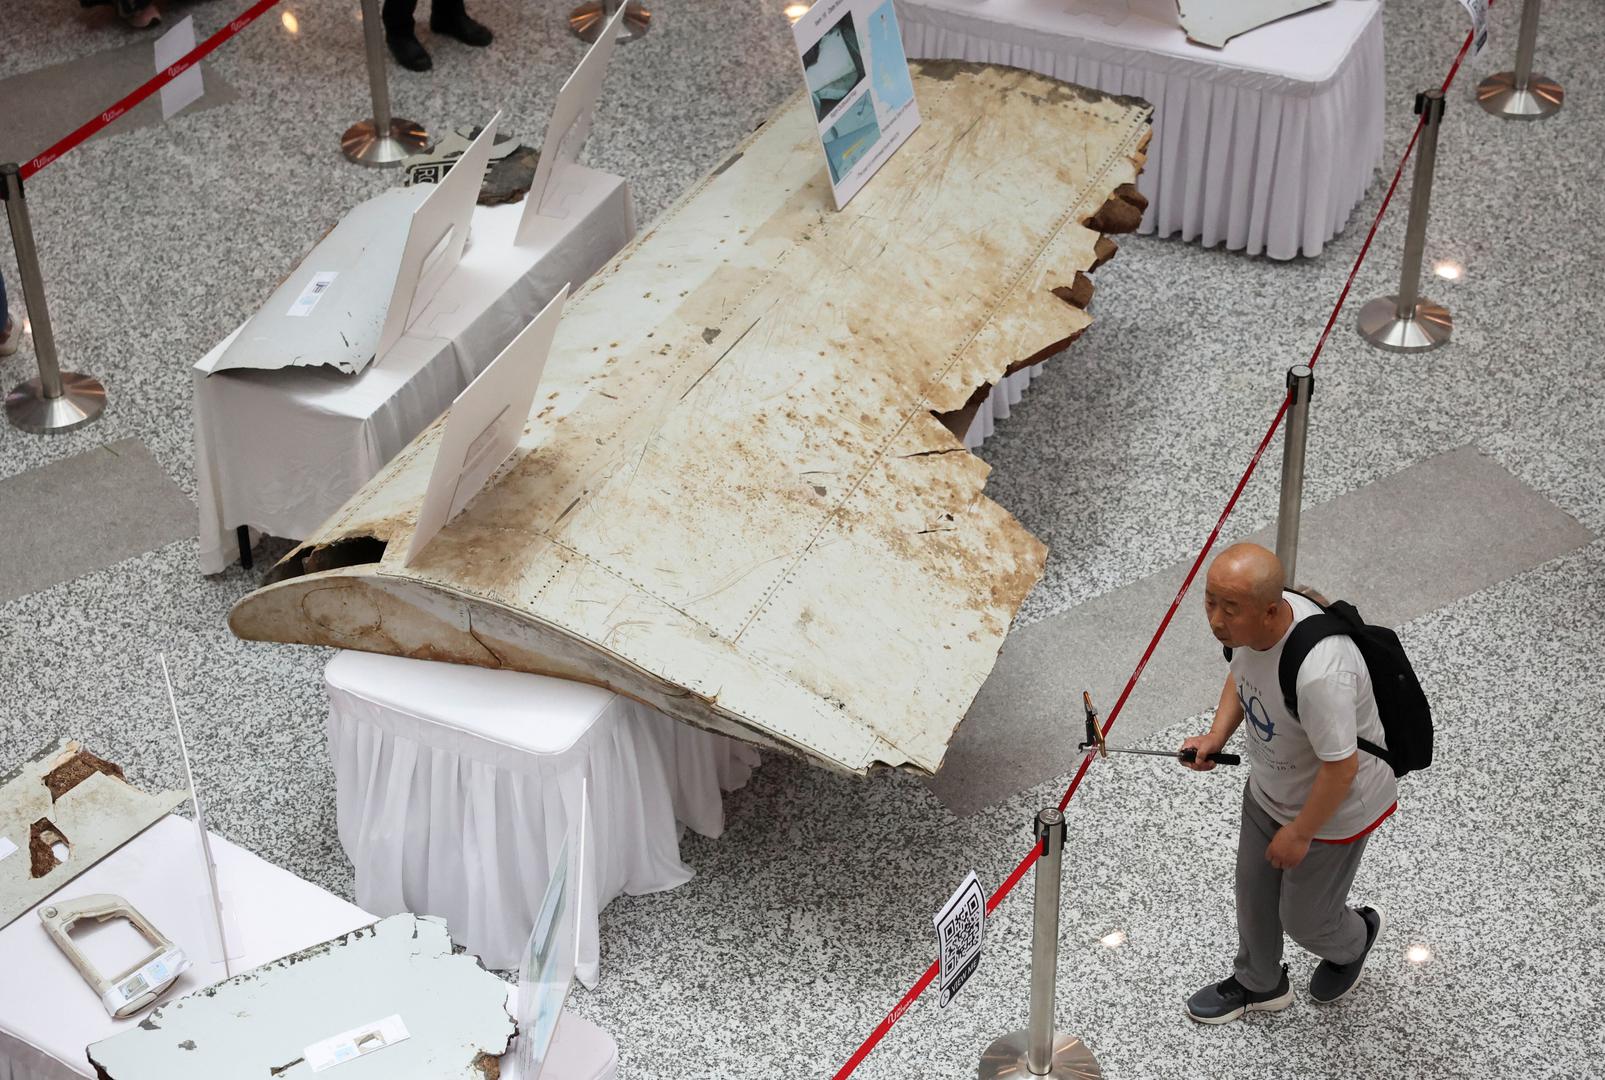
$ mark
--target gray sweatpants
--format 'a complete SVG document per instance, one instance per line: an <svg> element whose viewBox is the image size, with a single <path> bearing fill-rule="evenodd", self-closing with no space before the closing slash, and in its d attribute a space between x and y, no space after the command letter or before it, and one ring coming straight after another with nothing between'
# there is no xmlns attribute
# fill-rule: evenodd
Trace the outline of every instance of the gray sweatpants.
<svg viewBox="0 0 1605 1080"><path fill-rule="evenodd" d="M1363 919L1347 905L1347 897L1369 837L1347 844L1312 843L1306 856L1293 870L1277 870L1264 855L1280 824L1254 800L1246 784L1236 868L1236 897L1239 943L1234 975L1245 988L1255 992L1269 992L1279 983L1284 933L1312 953L1340 965L1357 959L1364 949L1367 929Z"/></svg>

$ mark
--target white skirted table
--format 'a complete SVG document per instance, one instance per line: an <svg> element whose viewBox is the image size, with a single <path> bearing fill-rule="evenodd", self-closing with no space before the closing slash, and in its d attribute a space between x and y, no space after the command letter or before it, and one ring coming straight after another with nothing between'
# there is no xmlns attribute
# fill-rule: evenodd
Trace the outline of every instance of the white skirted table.
<svg viewBox="0 0 1605 1080"><path fill-rule="evenodd" d="M218 573L237 558L236 528L246 527L295 540L308 536L444 410L567 282L576 288L634 238L634 210L628 183L615 176L584 168L585 183L557 235L537 246L517 247L512 242L524 204L474 208L469 245L460 264L390 352L353 377L330 367L293 367L276 370L211 370L239 330L214 347L193 369L201 572Z"/></svg>
<svg viewBox="0 0 1605 1080"><path fill-rule="evenodd" d="M1380 164L1383 145L1383 38L1380 0L1341 0L1247 32L1215 50L1189 42L1180 28L1174 0L895 0L908 56L990 62L1019 67L1106 92L1141 97L1155 106L1154 133L1138 188L1150 201L1139 231L1283 259L1316 255L1346 224Z"/></svg>
<svg viewBox="0 0 1605 1080"><path fill-rule="evenodd" d="M45 933L34 908L0 931L0 1078L0 1080L77 1080L95 1075L85 1055L85 1047L142 1021L149 1011L121 1021L111 1019L94 992ZM106 892L122 896L184 950L193 965L161 999L162 1004L224 979L224 968L202 923L207 888L193 822L169 815L66 885L45 902ZM210 844L230 916L227 924L232 970L236 974L369 924L375 919L365 911L213 834Z"/></svg>
<svg viewBox="0 0 1605 1080"><path fill-rule="evenodd" d="M994 434L997 421L1006 419L1010 416L1012 408L1020 402L1031 383L1045 373L1043 363L1037 363L1008 375L994 385L987 398L976 412L963 439L964 446L973 451Z"/></svg>
<svg viewBox="0 0 1605 1080"><path fill-rule="evenodd" d="M580 813L582 786L588 782L591 826L580 906L579 980L594 987L598 972L598 913L617 895L669 890L691 879L692 871L679 857L677 821L709 838L723 832L722 792L743 785L759 757L748 745L687 726L645 706L594 686L523 673L357 652L340 652L325 669L330 705L328 733L336 777L338 836L356 871L358 901L381 915L404 911L445 916L455 939L493 968L516 970L567 830Z"/></svg>

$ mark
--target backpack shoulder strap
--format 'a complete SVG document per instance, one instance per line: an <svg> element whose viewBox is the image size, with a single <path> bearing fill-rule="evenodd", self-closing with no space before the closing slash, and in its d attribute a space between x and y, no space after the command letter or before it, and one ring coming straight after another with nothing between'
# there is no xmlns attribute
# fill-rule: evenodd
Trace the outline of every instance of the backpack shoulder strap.
<svg viewBox="0 0 1605 1080"><path fill-rule="evenodd" d="M1324 612L1303 619L1295 624L1283 648L1278 669L1279 682L1288 712L1297 719L1297 677L1302 664L1316 645L1328 637L1350 635L1352 627L1342 616Z"/></svg>

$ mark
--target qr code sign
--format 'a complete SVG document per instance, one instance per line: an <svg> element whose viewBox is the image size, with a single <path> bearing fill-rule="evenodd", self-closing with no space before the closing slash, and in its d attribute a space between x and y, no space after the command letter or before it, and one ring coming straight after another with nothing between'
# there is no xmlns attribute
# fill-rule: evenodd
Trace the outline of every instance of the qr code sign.
<svg viewBox="0 0 1605 1080"><path fill-rule="evenodd" d="M978 896L968 894L953 919L944 926L944 951L953 956L964 956L980 947L984 915L983 906Z"/></svg>
<svg viewBox="0 0 1605 1080"><path fill-rule="evenodd" d="M972 871L934 919L939 949L940 992L939 1005L945 1008L978 967L985 926L985 899L977 878Z"/></svg>

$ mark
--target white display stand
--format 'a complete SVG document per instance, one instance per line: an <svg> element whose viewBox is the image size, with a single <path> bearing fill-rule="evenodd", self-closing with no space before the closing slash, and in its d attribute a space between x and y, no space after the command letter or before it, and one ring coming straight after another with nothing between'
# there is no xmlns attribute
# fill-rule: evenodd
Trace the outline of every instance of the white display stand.
<svg viewBox="0 0 1605 1080"><path fill-rule="evenodd" d="M1154 131L1138 186L1150 203L1138 231L1284 259L1315 255L1344 227L1380 165L1383 146L1383 48L1381 6L1378 0L1341 0L1244 33L1216 50L1187 41L1172 0L897 0L898 14L908 56L988 62L1022 68L1106 92L1141 97L1155 106Z"/></svg>
<svg viewBox="0 0 1605 1080"><path fill-rule="evenodd" d="M512 453L523 433L569 289L566 285L497 358L456 398L444 422L430 478L403 561L410 566L434 536L478 494L488 479Z"/></svg>
<svg viewBox="0 0 1605 1080"><path fill-rule="evenodd" d="M43 931L36 907L0 931L0 1033L0 1080L74 1080L93 1076L84 1048L145 1019L148 1010L123 1021L113 1021L92 990ZM158 1006L224 978L224 964L210 950L205 922L207 884L190 821L170 814L62 888L44 903L99 893L120 894L185 951L193 965L162 998ZM214 834L210 837L220 885L231 901L230 933L242 956L232 964L236 972L268 962L371 923L375 917Z"/></svg>
<svg viewBox="0 0 1605 1080"><path fill-rule="evenodd" d="M643 705L587 684L517 672L343 651L324 672L330 698L329 743L336 777L338 836L356 871L357 897L365 908L384 914L409 911L445 916L454 939L494 969L517 969L561 845L587 784L593 817L581 907L580 981L591 987L598 980L598 914L615 896L672 889L693 876L678 854L678 822L709 838L723 832L722 791L742 786L758 758L750 746L685 725Z"/></svg>
<svg viewBox="0 0 1605 1080"><path fill-rule="evenodd" d="M209 352L194 368L197 484L201 570L217 574L236 558L235 527L246 526L295 540L310 534L426 426L500 353L566 282L578 286L634 238L634 213L628 185L618 177L573 165L585 180L582 192L570 201L572 212L549 237L532 246L514 246L513 237L522 211L521 204L474 208L471 243L458 266L388 354L353 377L323 367L208 373L234 335Z"/></svg>
<svg viewBox="0 0 1605 1080"><path fill-rule="evenodd" d="M616 1043L605 1031L571 1011L565 1010L554 1035L540 1078L525 1077L521 1072L516 1053L509 1052L500 1059L500 1080L615 1080L618 1070L618 1052ZM508 1009L510 1014L517 1015L518 992L516 988L509 993Z"/></svg>

